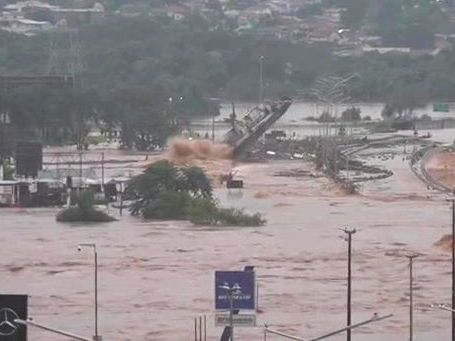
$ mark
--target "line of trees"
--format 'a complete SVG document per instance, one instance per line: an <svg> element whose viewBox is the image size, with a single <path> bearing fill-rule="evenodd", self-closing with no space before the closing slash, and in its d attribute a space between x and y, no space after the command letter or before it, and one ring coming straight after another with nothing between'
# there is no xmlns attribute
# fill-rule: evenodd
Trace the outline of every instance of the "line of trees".
<svg viewBox="0 0 455 341"><path fill-rule="evenodd" d="M342 21L345 27L356 30L362 28L373 34L381 36L384 44L388 46L395 46L410 47L419 49L434 48L434 37L435 33L449 33L454 32L455 26L450 22L447 9L453 6L451 1L406 0L342 0L337 2L331 1L325 1L326 6L334 6L347 8L342 15Z"/></svg>
<svg viewBox="0 0 455 341"><path fill-rule="evenodd" d="M79 150L87 147L89 133L97 128L107 133L120 130L120 140L122 147L146 150L163 146L170 135L177 133L180 127L179 119L182 114L178 106L172 107L167 98L157 96L160 92L149 92L142 88L101 92L94 89L59 89L42 86L27 86L0 92L0 111L8 114L10 126L15 130L16 139L37 139L51 145L77 144Z"/></svg>
<svg viewBox="0 0 455 341"><path fill-rule="evenodd" d="M251 36L240 36L221 27L213 29L202 16L196 14L180 21L146 17L126 18L112 16L99 23L85 26L72 39L79 42L81 66L80 74L84 88L96 89L101 92L140 88L147 92L160 92L165 97L185 98L184 108L188 114L211 115L211 108L205 99L213 97L256 100L258 93L259 71L259 58L264 55L264 83L266 96L293 95L309 90L319 76L328 74L343 76L354 73L360 75L353 83L351 97L356 100L382 101L399 89L411 86L424 93L425 98L455 100L455 76L450 72L455 62L455 52L445 52L435 56L411 57L371 53L359 58L340 58L332 55L330 46L320 45L293 44L285 41L264 41ZM43 74L48 66L50 41L70 39L62 33L41 34L34 37L26 37L0 31L0 74L7 75ZM60 72L66 72L62 65Z"/></svg>
<svg viewBox="0 0 455 341"><path fill-rule="evenodd" d="M393 104L397 112L411 110L431 100L455 100L455 74L449 71L455 68L455 51L449 51L433 56L414 57L371 53L362 57L342 58L333 56L329 46L296 44L284 41L261 41L252 36L240 36L223 28L210 26L205 18L197 14L179 21L147 17L123 18L113 15L98 23L83 27L78 34L51 32L30 37L0 31L0 75L40 75L45 73L50 57L49 45L54 47L54 55L66 56L66 64L71 64L70 41L79 47L80 66L78 86L71 90L36 87L19 88L0 94L0 111L9 113L13 124L25 135L35 134L49 144L75 143L82 147L87 133L93 125L102 122L106 128L120 127L122 144L126 147L145 149L160 145L183 124L196 115L215 115L219 110L209 99L216 96L227 99L257 100L260 56L264 56L264 81L266 97L285 95L292 96L308 93L317 79L323 75L337 75L341 77L354 73L359 76L350 82L350 98L359 101L381 101ZM348 9L361 0L343 0ZM55 73L68 73L69 69L63 64ZM400 17L408 13L407 7L400 6ZM68 42L67 46L50 44L55 41ZM382 0L380 4L387 4L391 5L389 0Z"/></svg>

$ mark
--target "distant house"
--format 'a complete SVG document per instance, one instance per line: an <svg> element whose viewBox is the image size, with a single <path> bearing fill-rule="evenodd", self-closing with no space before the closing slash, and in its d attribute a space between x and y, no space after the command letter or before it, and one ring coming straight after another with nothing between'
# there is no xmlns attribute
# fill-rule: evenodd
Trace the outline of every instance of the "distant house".
<svg viewBox="0 0 455 341"><path fill-rule="evenodd" d="M363 55L363 51L362 53L361 49L355 48L340 48L342 49L337 49L332 52L333 55L340 57L359 57Z"/></svg>
<svg viewBox="0 0 455 341"><path fill-rule="evenodd" d="M264 27L256 29L254 33L257 36L265 40L281 40L286 38L290 35L286 27L274 26L272 27Z"/></svg>
<svg viewBox="0 0 455 341"><path fill-rule="evenodd" d="M236 19L240 16L240 12L237 10L228 10L224 12L224 14L227 18L232 19Z"/></svg>
<svg viewBox="0 0 455 341"><path fill-rule="evenodd" d="M239 29L242 28L247 28L249 29L254 27L254 24L257 22L253 22L250 18L245 15L240 15L237 20L238 25Z"/></svg>
<svg viewBox="0 0 455 341"><path fill-rule="evenodd" d="M184 19L190 12L190 9L185 6L181 5L169 5L171 6L167 6L163 7L163 11L165 12L168 17L176 21Z"/></svg>
<svg viewBox="0 0 455 341"><path fill-rule="evenodd" d="M310 43L334 43L340 40L341 38L339 34L335 31L331 31L330 29L324 30L326 29L315 29L307 33L306 40Z"/></svg>
<svg viewBox="0 0 455 341"><path fill-rule="evenodd" d="M35 0L30 0L28 1L21 1L4 6L3 10L5 11L18 13L19 12L23 12L24 9L29 8L53 9L57 8L57 6L51 5L45 2L43 2Z"/></svg>
<svg viewBox="0 0 455 341"><path fill-rule="evenodd" d="M329 18L333 20L333 21L340 22L341 18L341 14L346 10L342 8L329 8L325 10L324 15Z"/></svg>
<svg viewBox="0 0 455 341"><path fill-rule="evenodd" d="M371 46L382 46L382 37L380 36L361 36L360 35L359 40L361 43L365 43Z"/></svg>
<svg viewBox="0 0 455 341"><path fill-rule="evenodd" d="M243 17L240 17L238 20L238 27L235 31L240 34L244 33L248 33L252 30L254 29L254 24L250 22L247 18Z"/></svg>
<svg viewBox="0 0 455 341"><path fill-rule="evenodd" d="M442 51L452 50L454 45L453 45L455 40L449 35L439 34L435 34L435 46L436 48L441 50Z"/></svg>
<svg viewBox="0 0 455 341"><path fill-rule="evenodd" d="M34 0L30 0L26 1L21 1L4 6L4 10L7 15L2 17L14 16L24 21L20 22L16 22L15 21L13 31L38 31L48 29L48 26L51 22L54 23L64 20L69 24L77 25L86 23L90 23L104 16L105 11L104 6L100 3L95 3L93 7L87 8L65 8L55 5L51 5L45 2ZM45 13L45 20L39 20L43 17L40 15L38 20L33 20L38 13ZM24 27L28 25L30 29Z"/></svg>
<svg viewBox="0 0 455 341"><path fill-rule="evenodd" d="M43 21L38 21L21 18L4 16L0 20L0 29L10 32L30 36L32 36L45 31L50 30L53 26L51 23Z"/></svg>
<svg viewBox="0 0 455 341"><path fill-rule="evenodd" d="M310 43L316 43L320 42L325 43L334 43L342 39L342 35L338 32L341 28L339 21L339 11L335 10L333 11L327 10L323 15L319 15L304 19L303 24L306 32L306 40Z"/></svg>
<svg viewBox="0 0 455 341"><path fill-rule="evenodd" d="M337 49L332 52L334 55L342 57L359 57L365 54L370 53L388 54L403 55L408 55L412 57L428 56L428 55L432 56L436 55L442 51L439 49L413 49L406 47L374 47L367 45L362 45L354 46L350 47L346 46L341 46Z"/></svg>
<svg viewBox="0 0 455 341"><path fill-rule="evenodd" d="M157 16L166 15L163 13L157 13L153 10L147 5L143 4L138 4L128 3L122 5L117 9L115 13L118 15L125 17L136 17L149 14L148 15L154 16L159 15Z"/></svg>
<svg viewBox="0 0 455 341"><path fill-rule="evenodd" d="M272 9L267 5L265 4L260 4L253 6L252 6L242 12L248 16L259 18L266 16L271 16L273 13Z"/></svg>
<svg viewBox="0 0 455 341"><path fill-rule="evenodd" d="M372 52L376 52L380 54L391 54L389 53L396 54L410 54L411 52L411 48L405 47L372 47L368 45L364 45L363 47L362 45L362 52L367 53Z"/></svg>
<svg viewBox="0 0 455 341"><path fill-rule="evenodd" d="M50 9L55 16L57 20L65 19L69 23L80 24L96 22L98 20L104 17L105 11L104 6L100 3L95 3L93 7L89 8L63 8L59 7Z"/></svg>

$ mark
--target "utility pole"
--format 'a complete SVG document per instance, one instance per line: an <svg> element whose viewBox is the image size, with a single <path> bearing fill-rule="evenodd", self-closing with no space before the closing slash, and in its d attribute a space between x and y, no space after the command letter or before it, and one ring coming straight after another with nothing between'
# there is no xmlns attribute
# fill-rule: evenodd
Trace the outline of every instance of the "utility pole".
<svg viewBox="0 0 455 341"><path fill-rule="evenodd" d="M95 334L93 338L94 341L101 341L101 338L98 333L98 259L97 255L96 246L94 248L94 265L95 263L94 270L94 275L95 295Z"/></svg>
<svg viewBox="0 0 455 341"><path fill-rule="evenodd" d="M409 270L410 268L409 277L409 291L410 297L409 316L409 328L410 336L408 340L413 341L413 259L419 256L418 254L411 254L413 255L409 255L405 256L409 259Z"/></svg>
<svg viewBox="0 0 455 341"><path fill-rule="evenodd" d="M455 200L454 198L450 199L450 200L452 204L452 304L451 308L455 309ZM452 341L455 341L455 311L453 310L452 311Z"/></svg>
<svg viewBox="0 0 455 341"><path fill-rule="evenodd" d="M6 148L5 144L7 144L7 140L8 140L6 135L8 130L7 127L11 122L9 114L6 110L5 112L0 113L0 134L1 132L0 139L0 167L2 171L2 177L0 180L3 180L5 176L5 161L7 161L9 154L8 148Z"/></svg>
<svg viewBox="0 0 455 341"><path fill-rule="evenodd" d="M215 115L213 112L212 117L212 124L211 139L213 143L215 140Z"/></svg>
<svg viewBox="0 0 455 341"><path fill-rule="evenodd" d="M265 57L261 55L259 59L259 104L260 106L263 102L263 91L264 93L263 84L263 62L265 58Z"/></svg>
<svg viewBox="0 0 455 341"><path fill-rule="evenodd" d="M82 189L82 179L83 167L82 152L79 152L79 179L78 192L76 193L80 194Z"/></svg>
<svg viewBox="0 0 455 341"><path fill-rule="evenodd" d="M351 273L351 265L352 243L352 235L356 233L356 229L350 229L346 228L341 230L344 232L348 235L347 242L348 240L348 271L347 275L348 279L347 292L347 326L351 326L351 282L352 278ZM347 329L347 341L351 341L351 329Z"/></svg>
<svg viewBox="0 0 455 341"><path fill-rule="evenodd" d="M104 172L105 171L104 168L104 161L105 155L103 151L101 154L101 163L102 179L102 183L101 190L104 194L105 175Z"/></svg>
<svg viewBox="0 0 455 341"><path fill-rule="evenodd" d="M4 138L5 130L5 126L4 128L5 123L5 119L6 113L1 113L0 116L0 130L1 128L0 135L0 166L1 174L0 172L1 179L2 181L5 177L5 171L4 167L5 165L4 158L5 160L4 150L5 152L4 144L6 139Z"/></svg>

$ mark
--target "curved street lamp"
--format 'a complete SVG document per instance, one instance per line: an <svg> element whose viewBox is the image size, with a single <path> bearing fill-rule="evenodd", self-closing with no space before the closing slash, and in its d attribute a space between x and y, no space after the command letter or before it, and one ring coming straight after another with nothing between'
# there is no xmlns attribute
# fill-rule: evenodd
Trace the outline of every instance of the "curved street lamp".
<svg viewBox="0 0 455 341"><path fill-rule="evenodd" d="M94 243L82 243L78 245L78 251L80 252L82 251L82 247L88 247L93 249L94 253L94 283L95 289L95 309L94 313L95 325L95 334L93 337L93 341L100 341L102 340L102 336L98 334L98 266L97 251L96 244Z"/></svg>

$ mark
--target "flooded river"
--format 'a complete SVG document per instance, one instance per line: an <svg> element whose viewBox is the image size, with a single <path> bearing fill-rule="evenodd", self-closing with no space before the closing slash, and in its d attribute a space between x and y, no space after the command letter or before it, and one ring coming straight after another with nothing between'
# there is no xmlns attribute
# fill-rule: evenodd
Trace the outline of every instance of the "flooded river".
<svg viewBox="0 0 455 341"><path fill-rule="evenodd" d="M352 340L397 341L406 339L408 334L408 264L404 254L408 251L417 251L425 254L415 261L415 301L416 305L450 301L450 255L432 245L450 230L450 209L443 197L431 192L413 175L406 160L396 157L382 163L396 174L386 180L364 183L358 195L347 196L324 177L292 177L275 176L278 172L296 169L314 171L311 164L300 161L276 161L259 164L239 164L235 166L247 186L241 193L218 188L215 193L225 206L245 207L249 211L263 213L268 222L263 228L214 228L196 227L184 222L147 222L125 215L116 222L97 225L62 224L55 221L56 209L2 209L0 227L0 283L1 293L31 294L29 314L37 321L86 336L93 335L93 279L91 250L77 251L78 242L96 242L99 251L100 313L100 330L105 340L193 340L193 318L206 313L208 320L208 340L218 340L222 329L214 327L214 270L240 270L246 265L255 265L260 286L260 308L263 312L258 315L258 328L236 328L237 340L262 340L261 324L267 323L273 328L304 337L314 337L343 326L345 322L347 244L340 228L350 227L359 229L353 238L353 323L370 318L375 312L382 314L394 313L393 318L353 331ZM450 312L415 309L415 340L441 340L450 336ZM30 327L29 336L32 341L54 341L63 339ZM345 335L341 335L331 340L345 340ZM220 171L229 165L218 164ZM280 340L269 335L268 340Z"/></svg>

